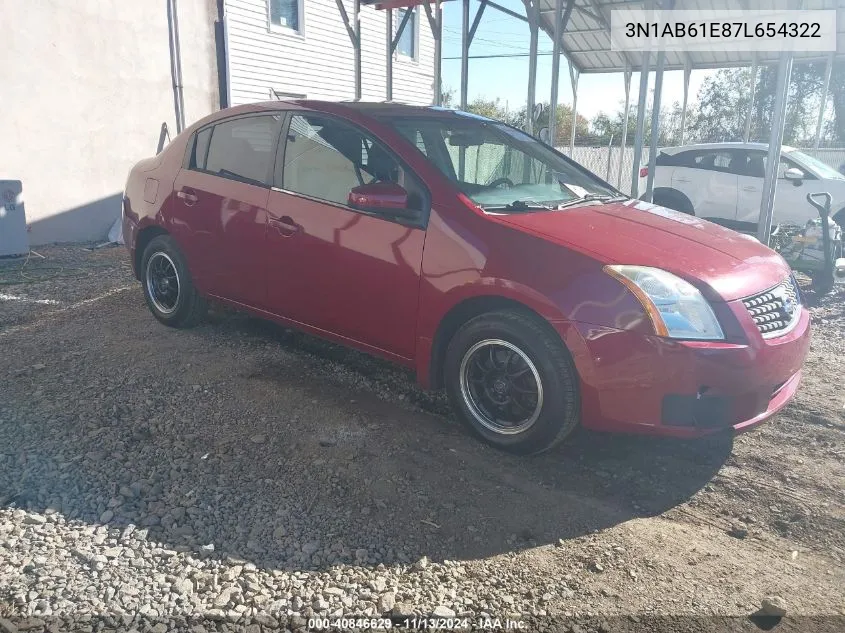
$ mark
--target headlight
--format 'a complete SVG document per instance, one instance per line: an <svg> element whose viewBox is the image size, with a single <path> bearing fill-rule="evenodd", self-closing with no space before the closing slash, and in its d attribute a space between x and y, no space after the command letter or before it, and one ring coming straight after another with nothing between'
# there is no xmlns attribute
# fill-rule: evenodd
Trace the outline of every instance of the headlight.
<svg viewBox="0 0 845 633"><path fill-rule="evenodd" d="M666 271L656 268L637 266L615 265L604 267L605 272L616 278L630 289L642 304L652 321L658 335L681 339L714 340L724 339L724 334L709 304L695 287L684 280Z"/></svg>

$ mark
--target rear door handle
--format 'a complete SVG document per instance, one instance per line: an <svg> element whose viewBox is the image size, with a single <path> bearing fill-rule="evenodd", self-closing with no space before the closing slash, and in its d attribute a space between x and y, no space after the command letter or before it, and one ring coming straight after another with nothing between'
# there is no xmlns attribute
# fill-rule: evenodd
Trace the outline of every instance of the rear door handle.
<svg viewBox="0 0 845 633"><path fill-rule="evenodd" d="M750 192L760 192L760 190L758 188L751 186L742 187L743 191Z"/></svg>
<svg viewBox="0 0 845 633"><path fill-rule="evenodd" d="M686 178L675 178L673 179L677 182L681 182L686 183L690 182L690 180Z"/></svg>
<svg viewBox="0 0 845 633"><path fill-rule="evenodd" d="M188 189L182 189L177 192L177 197L183 201L186 206L192 206L198 202L198 197L192 190Z"/></svg>
<svg viewBox="0 0 845 633"><path fill-rule="evenodd" d="M287 237L292 236L300 230L300 226L294 222L294 220L289 216L283 216L279 218L270 217L268 221L282 236Z"/></svg>

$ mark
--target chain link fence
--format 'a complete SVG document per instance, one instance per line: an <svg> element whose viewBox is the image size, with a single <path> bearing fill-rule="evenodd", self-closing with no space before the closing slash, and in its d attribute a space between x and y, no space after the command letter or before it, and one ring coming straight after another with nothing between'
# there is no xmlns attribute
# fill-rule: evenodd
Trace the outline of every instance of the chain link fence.
<svg viewBox="0 0 845 633"><path fill-rule="evenodd" d="M630 194L634 150L633 146L626 146L623 151L620 147L575 146L574 151L570 157L569 147L558 147L558 150L620 189L623 193ZM845 162L845 148L824 148L818 149L798 148L803 152L820 160L826 164L836 169ZM648 164L649 147L643 147L642 164ZM622 158L620 171L620 154Z"/></svg>

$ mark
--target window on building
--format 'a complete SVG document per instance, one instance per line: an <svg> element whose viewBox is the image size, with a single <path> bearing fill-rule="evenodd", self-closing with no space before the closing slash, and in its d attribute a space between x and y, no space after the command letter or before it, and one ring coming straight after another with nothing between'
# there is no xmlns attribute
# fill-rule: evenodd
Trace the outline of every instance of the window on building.
<svg viewBox="0 0 845 633"><path fill-rule="evenodd" d="M394 25L394 36L398 31L406 14L410 13L407 23L397 44L396 49L400 55L412 58L416 58L416 38L417 16L416 9L398 9Z"/></svg>
<svg viewBox="0 0 845 633"><path fill-rule="evenodd" d="M278 132L278 116L255 116L225 121L215 126L209 146L205 170L223 177L253 184L263 185L267 183L274 157L273 149Z"/></svg>
<svg viewBox="0 0 845 633"><path fill-rule="evenodd" d="M269 12L271 28L276 27L282 27L297 32L301 32L302 14L302 4L303 0L269 0Z"/></svg>

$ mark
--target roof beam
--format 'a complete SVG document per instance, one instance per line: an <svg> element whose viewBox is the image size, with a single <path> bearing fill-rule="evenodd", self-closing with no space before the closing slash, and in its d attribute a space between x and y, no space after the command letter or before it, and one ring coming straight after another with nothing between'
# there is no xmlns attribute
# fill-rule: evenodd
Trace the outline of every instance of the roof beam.
<svg viewBox="0 0 845 633"><path fill-rule="evenodd" d="M602 25L608 34L608 38L610 35L611 27L609 18L604 11L602 6L598 6L594 4L593 0L586 0L589 4L598 14L596 18L598 22ZM636 62L629 51L621 51L626 61L632 68L637 66Z"/></svg>
<svg viewBox="0 0 845 633"><path fill-rule="evenodd" d="M601 19L598 15L594 14L583 6L577 5L573 8L583 15L585 15L596 21L600 21ZM544 14L554 13L555 9L551 8L549 9L541 9L539 13Z"/></svg>
<svg viewBox="0 0 845 633"><path fill-rule="evenodd" d="M560 35L560 44L568 63L580 73L581 71L581 67L574 58L574 51L566 45L564 36L566 32L565 25ZM555 37L553 24L550 29L545 23L543 19L539 19L539 23L540 27L552 41L554 43ZM566 10L566 20L564 21L564 25L568 22L568 18L574 5L577 0L570 0Z"/></svg>
<svg viewBox="0 0 845 633"><path fill-rule="evenodd" d="M487 0L481 0L474 19L469 31L468 38L469 45L471 45L483 14L485 9L487 5Z"/></svg>
<svg viewBox="0 0 845 633"><path fill-rule="evenodd" d="M520 20L524 22L528 22L528 18L517 13L491 0L487 0L486 4L495 9L503 13Z"/></svg>

